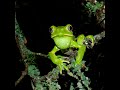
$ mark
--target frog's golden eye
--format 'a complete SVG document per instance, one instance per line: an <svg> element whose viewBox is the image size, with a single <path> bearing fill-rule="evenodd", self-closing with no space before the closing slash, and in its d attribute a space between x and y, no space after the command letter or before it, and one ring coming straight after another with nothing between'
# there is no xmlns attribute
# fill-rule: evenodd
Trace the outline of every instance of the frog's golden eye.
<svg viewBox="0 0 120 90"><path fill-rule="evenodd" d="M53 33L53 30L54 26L52 26L49 28L49 32L52 33Z"/></svg>
<svg viewBox="0 0 120 90"><path fill-rule="evenodd" d="M68 24L67 27L68 30L70 31L74 30L73 29L72 25Z"/></svg>

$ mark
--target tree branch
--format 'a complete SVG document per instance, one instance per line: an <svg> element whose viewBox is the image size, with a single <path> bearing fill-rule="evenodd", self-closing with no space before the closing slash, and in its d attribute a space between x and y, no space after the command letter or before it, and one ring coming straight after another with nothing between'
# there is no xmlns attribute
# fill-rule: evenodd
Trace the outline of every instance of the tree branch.
<svg viewBox="0 0 120 90"><path fill-rule="evenodd" d="M27 48L25 44L27 43L27 41L24 35L20 29L19 25L16 19L16 16L15 19L15 38L17 45L17 46L19 49L21 56L22 56L22 60L24 60L24 64L26 61L27 60L29 59L29 55L34 55L32 56L37 55L42 56L47 58L48 56L44 54L40 53L36 53L31 51L28 49ZM25 64L25 66L25 68L26 66L25 71L22 72L22 74L19 79L15 82L15 86L23 79L26 74L27 76L27 72L28 64Z"/></svg>
<svg viewBox="0 0 120 90"><path fill-rule="evenodd" d="M37 55L45 57L47 57L47 55L40 53L33 52L28 49L27 49L26 45L25 45L27 41L24 35L20 29L19 25L15 17L15 39L18 47L20 51L21 55L24 61L25 58L26 60L27 55L30 54Z"/></svg>
<svg viewBox="0 0 120 90"><path fill-rule="evenodd" d="M99 41L104 38L105 38L105 31L102 32L96 35L94 35L95 40L95 44L99 42L97 41Z"/></svg>

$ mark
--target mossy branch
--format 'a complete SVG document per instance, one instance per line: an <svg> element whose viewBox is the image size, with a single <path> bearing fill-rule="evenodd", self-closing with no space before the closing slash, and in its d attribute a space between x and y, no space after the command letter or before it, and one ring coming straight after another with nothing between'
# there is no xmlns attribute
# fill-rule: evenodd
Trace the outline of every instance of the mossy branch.
<svg viewBox="0 0 120 90"><path fill-rule="evenodd" d="M104 30L105 28L105 2L104 1L90 0L86 0L86 3L88 3L84 5L87 10L88 13L87 14L91 17L93 13L96 18L97 24L100 25Z"/></svg>
<svg viewBox="0 0 120 90"><path fill-rule="evenodd" d="M22 59L25 64L25 68L26 66L25 70L20 77L15 83L15 86L23 79L25 75L27 75L27 67L26 68L27 63L25 63L28 59L29 61L29 55L34 55L32 56L36 55L39 55L45 57L49 57L47 55L40 53L36 53L31 51L27 48L25 44L27 43L27 41L23 33L22 34L22 29L21 31L18 23L16 19L16 16L15 18L15 38L17 46L19 49ZM31 57L30 59L32 59ZM34 58L33 57L33 59L34 59ZM26 74L25 74L25 73L26 73Z"/></svg>

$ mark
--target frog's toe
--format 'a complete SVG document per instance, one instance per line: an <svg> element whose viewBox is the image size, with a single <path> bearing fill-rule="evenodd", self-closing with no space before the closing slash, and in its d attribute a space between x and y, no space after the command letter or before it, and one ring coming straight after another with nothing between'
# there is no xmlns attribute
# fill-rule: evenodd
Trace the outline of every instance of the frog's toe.
<svg viewBox="0 0 120 90"><path fill-rule="evenodd" d="M69 61L63 60L63 62L70 63Z"/></svg>
<svg viewBox="0 0 120 90"><path fill-rule="evenodd" d="M59 66L60 72L60 74L62 74L62 70L63 70L62 66Z"/></svg>
<svg viewBox="0 0 120 90"><path fill-rule="evenodd" d="M69 70L67 66L64 65L64 68L68 71Z"/></svg>
<svg viewBox="0 0 120 90"><path fill-rule="evenodd" d="M60 70L60 74L62 74L62 70Z"/></svg>

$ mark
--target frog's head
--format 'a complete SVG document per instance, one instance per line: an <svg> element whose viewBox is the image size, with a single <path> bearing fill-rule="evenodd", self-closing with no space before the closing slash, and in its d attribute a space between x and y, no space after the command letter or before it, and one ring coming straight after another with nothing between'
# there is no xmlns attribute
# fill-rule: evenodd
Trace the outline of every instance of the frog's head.
<svg viewBox="0 0 120 90"><path fill-rule="evenodd" d="M70 43L74 36L72 30L72 28L73 30L72 25L68 24L65 26L57 26L57 27L53 25L53 26L50 27L51 37L54 41L57 46L62 49L68 48L70 45Z"/></svg>
<svg viewBox="0 0 120 90"><path fill-rule="evenodd" d="M53 25L50 27L51 37L51 38L58 37L68 36L69 37L73 36L72 28L73 30L72 25L68 24L65 26L57 26L57 27Z"/></svg>

